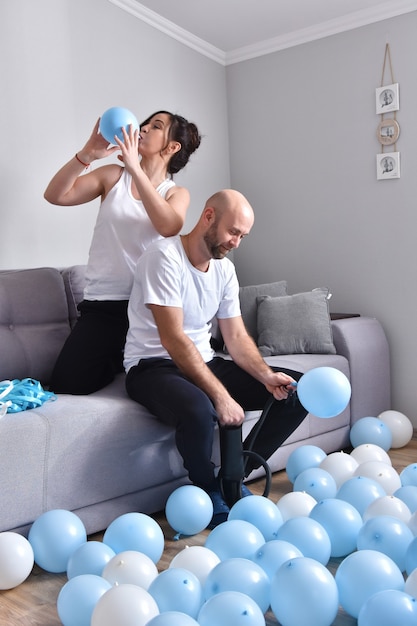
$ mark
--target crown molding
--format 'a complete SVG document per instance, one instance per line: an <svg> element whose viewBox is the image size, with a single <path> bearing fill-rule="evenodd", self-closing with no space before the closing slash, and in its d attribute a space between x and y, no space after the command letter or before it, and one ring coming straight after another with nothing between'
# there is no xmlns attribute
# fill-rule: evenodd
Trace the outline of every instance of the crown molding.
<svg viewBox="0 0 417 626"><path fill-rule="evenodd" d="M166 19L157 13L145 7L135 0L110 0L108 1L145 22L151 26L207 57L223 65L226 65L226 54L221 50Z"/></svg>
<svg viewBox="0 0 417 626"><path fill-rule="evenodd" d="M391 2L383 2L375 7L354 12L342 18L327 21L315 26L296 31L252 45L225 52L189 32L144 6L136 0L108 0L108 1L192 49L218 63L225 66L251 59L281 50L303 44L391 18L413 11L417 11L417 0L396 0L395 5Z"/></svg>
<svg viewBox="0 0 417 626"><path fill-rule="evenodd" d="M354 12L342 18L327 21L315 26L298 30L276 38L266 40L257 44L240 48L226 53L226 65L251 59L278 51L351 30L417 10L417 0L397 0L394 7L392 2L385 2L374 8Z"/></svg>

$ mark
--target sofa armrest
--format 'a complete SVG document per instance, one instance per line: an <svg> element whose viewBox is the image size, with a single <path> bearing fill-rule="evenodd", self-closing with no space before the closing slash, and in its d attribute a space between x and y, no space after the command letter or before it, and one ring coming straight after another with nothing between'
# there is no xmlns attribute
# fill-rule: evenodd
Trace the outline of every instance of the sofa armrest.
<svg viewBox="0 0 417 626"><path fill-rule="evenodd" d="M382 326L376 318L364 317L355 317L332 321L333 338L337 353L348 358L352 388L351 409L351 419L352 423L363 417L371 416L376 417L382 412L391 408L390 358L388 342Z"/></svg>

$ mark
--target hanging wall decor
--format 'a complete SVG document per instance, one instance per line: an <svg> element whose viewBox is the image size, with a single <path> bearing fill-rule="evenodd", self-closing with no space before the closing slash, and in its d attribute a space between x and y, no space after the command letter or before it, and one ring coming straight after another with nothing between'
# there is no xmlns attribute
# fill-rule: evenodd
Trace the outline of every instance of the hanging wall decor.
<svg viewBox="0 0 417 626"><path fill-rule="evenodd" d="M386 180L396 178L400 178L400 154L397 150L396 144L400 133L400 127L396 118L399 107L399 85L394 80L390 49L388 42L385 48L383 67L380 87L376 89L376 112L380 117L380 122L376 133L378 141L381 145L381 153L377 154L376 158L377 172L377 180ZM391 83L384 85L384 77L388 60L389 64ZM393 151L388 153L384 153L384 146L393 146ZM386 114L392 114L388 117L385 117Z"/></svg>
<svg viewBox="0 0 417 626"><path fill-rule="evenodd" d="M396 84L387 85L376 89L376 114L382 114L399 110L399 87L398 83L394 83Z"/></svg>
<svg viewBox="0 0 417 626"><path fill-rule="evenodd" d="M377 172L377 180L387 180L391 179L400 178L400 152L392 152L390 153L384 153L378 154L376 158Z"/></svg>

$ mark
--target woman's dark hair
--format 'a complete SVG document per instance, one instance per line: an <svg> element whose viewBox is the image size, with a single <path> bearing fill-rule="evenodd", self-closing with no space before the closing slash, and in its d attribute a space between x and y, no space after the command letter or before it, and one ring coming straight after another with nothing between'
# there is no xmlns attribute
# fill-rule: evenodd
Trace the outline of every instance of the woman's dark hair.
<svg viewBox="0 0 417 626"><path fill-rule="evenodd" d="M161 110L154 113L141 123L140 128L148 124L155 115L162 114L168 115L170 119L170 124L168 137L168 141L175 141L181 144L181 149L172 156L168 165L168 173L172 175L183 169L188 162L191 155L199 146L201 142L201 136L196 125L190 122L180 115L174 114L168 111Z"/></svg>

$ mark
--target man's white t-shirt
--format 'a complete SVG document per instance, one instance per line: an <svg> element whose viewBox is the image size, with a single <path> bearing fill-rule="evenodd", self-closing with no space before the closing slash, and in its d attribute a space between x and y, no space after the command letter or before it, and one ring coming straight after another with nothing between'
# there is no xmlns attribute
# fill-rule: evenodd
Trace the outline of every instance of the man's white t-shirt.
<svg viewBox="0 0 417 626"><path fill-rule="evenodd" d="M211 321L213 317L228 318L240 316L239 287L234 265L229 259L211 259L207 273L197 269L189 262L179 235L154 242L142 255L136 267L133 286L128 308L129 326L125 348L124 366L127 371L143 358L171 358L161 344L158 330L148 304L181 308L183 312L183 327L185 334L193 341L206 363L213 358L214 352L210 344Z"/></svg>

